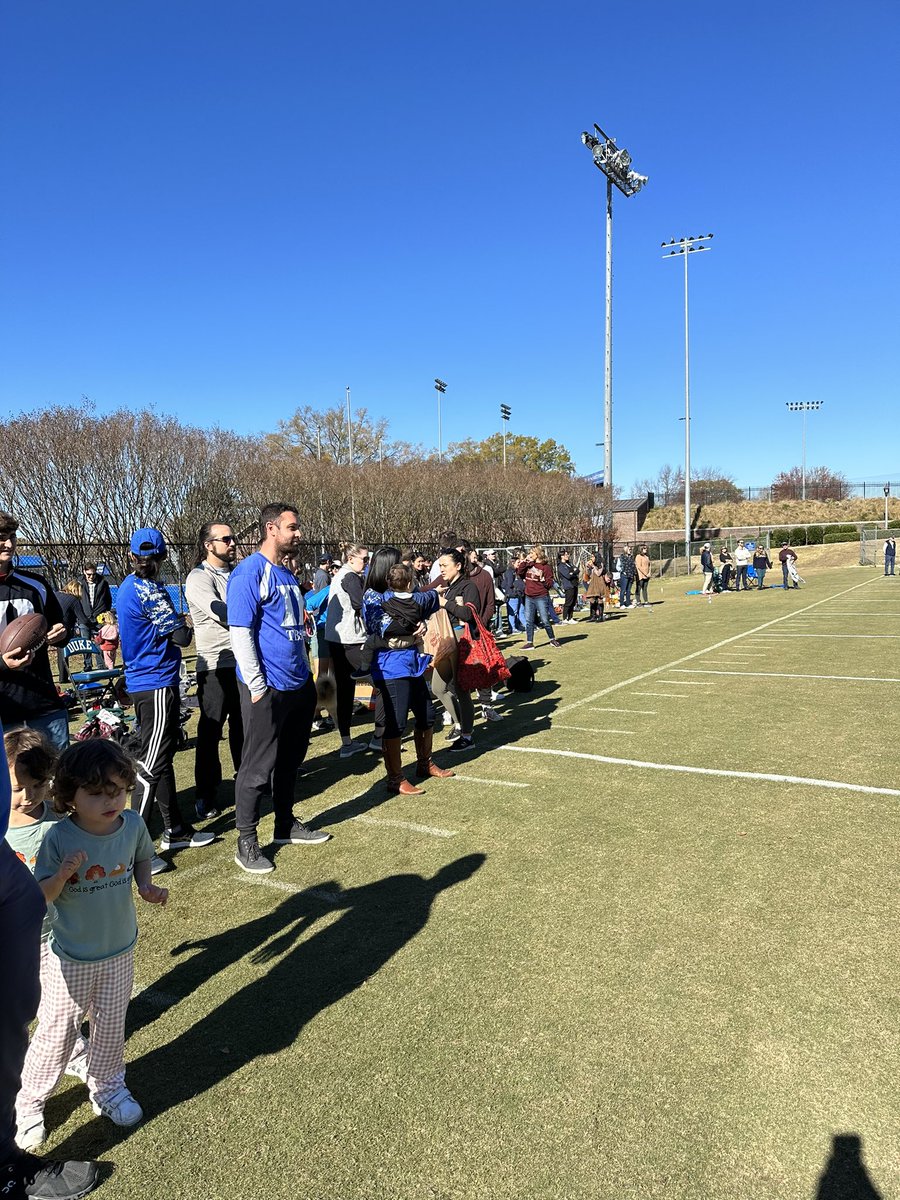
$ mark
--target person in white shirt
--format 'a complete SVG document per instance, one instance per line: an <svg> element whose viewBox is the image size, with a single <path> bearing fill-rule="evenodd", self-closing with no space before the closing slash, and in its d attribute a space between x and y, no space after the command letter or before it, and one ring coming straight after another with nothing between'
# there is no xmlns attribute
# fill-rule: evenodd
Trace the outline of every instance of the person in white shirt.
<svg viewBox="0 0 900 1200"><path fill-rule="evenodd" d="M735 591L748 590L747 575L747 570L752 561L752 552L745 544L743 540L739 540L736 547L734 555L734 561L736 569L736 580Z"/></svg>

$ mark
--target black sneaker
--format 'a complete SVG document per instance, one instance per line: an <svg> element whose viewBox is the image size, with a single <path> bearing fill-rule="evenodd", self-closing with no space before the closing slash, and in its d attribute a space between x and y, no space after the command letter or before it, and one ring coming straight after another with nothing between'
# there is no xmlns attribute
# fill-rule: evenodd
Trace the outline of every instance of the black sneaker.
<svg viewBox="0 0 900 1200"><path fill-rule="evenodd" d="M0 1195L16 1200L27 1197L31 1200L77 1200L92 1191L100 1183L99 1169L96 1163L89 1161L46 1161L29 1154L23 1154L0 1166Z"/></svg>
<svg viewBox="0 0 900 1200"><path fill-rule="evenodd" d="M273 845L309 845L320 844L330 840L332 835L321 830L314 830L299 821L295 820L287 835L273 838Z"/></svg>
<svg viewBox="0 0 900 1200"><path fill-rule="evenodd" d="M208 804L204 801L198 799L195 806L196 816L198 820L202 821L215 819L221 815L221 811L212 804Z"/></svg>
<svg viewBox="0 0 900 1200"><path fill-rule="evenodd" d="M257 874L271 873L274 869L274 864L261 853L256 835L247 835L238 838L238 845L234 860L236 864L248 873Z"/></svg>
<svg viewBox="0 0 900 1200"><path fill-rule="evenodd" d="M449 751L453 753L459 753L464 752L472 748L474 743L473 737L461 736L449 746Z"/></svg>

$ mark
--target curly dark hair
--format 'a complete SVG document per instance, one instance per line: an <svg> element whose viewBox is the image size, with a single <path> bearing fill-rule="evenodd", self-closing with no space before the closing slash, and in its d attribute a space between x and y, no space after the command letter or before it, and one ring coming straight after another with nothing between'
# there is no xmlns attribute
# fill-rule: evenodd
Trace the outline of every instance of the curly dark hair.
<svg viewBox="0 0 900 1200"><path fill-rule="evenodd" d="M75 812L74 798L79 788L84 788L95 794L105 791L112 795L119 790L118 783L113 783L112 777L116 776L130 791L136 780L136 767L134 762L118 743L104 738L95 738L72 745L63 752L57 764L54 794L54 809L61 813Z"/></svg>

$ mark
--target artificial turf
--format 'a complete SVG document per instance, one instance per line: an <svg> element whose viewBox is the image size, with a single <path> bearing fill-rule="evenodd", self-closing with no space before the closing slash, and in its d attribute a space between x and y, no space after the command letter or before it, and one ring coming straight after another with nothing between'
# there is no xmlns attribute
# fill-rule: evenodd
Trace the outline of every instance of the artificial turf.
<svg viewBox="0 0 900 1200"><path fill-rule="evenodd" d="M509 698L502 723L480 727L473 754L437 758L470 778L428 782L425 796L387 798L374 754L339 761L336 735L315 736L298 791L298 813L335 834L325 847L281 849L265 883L253 882L235 867L232 810L211 824L223 838L208 849L175 854L166 911L139 904L138 993L129 1011L128 1083L148 1113L143 1125L123 1132L91 1114L83 1085L68 1078L47 1107L48 1153L99 1157L110 1165L100 1195L320 1200L625 1199L789 1200L898 1195L897 881L898 794L832 789L815 784L672 772L543 751L898 788L894 726L900 677L900 584L861 569L822 571L800 591L688 598L678 583L650 587L655 606L599 625L563 626L560 650L538 645L536 690ZM185 811L192 807L192 752L176 760ZM891 682L782 678L761 673L878 677Z"/></svg>

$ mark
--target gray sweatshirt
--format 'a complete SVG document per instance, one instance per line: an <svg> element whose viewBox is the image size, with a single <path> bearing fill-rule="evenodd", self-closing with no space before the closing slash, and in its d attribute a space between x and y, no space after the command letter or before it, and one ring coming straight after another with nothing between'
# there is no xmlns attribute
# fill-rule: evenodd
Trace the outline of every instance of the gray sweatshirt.
<svg viewBox="0 0 900 1200"><path fill-rule="evenodd" d="M226 587L231 568L213 568L203 562L189 573L185 585L185 593L193 623L197 654L197 671L214 670L219 667L234 669L236 665L229 634L226 605Z"/></svg>

